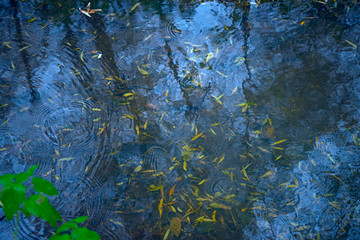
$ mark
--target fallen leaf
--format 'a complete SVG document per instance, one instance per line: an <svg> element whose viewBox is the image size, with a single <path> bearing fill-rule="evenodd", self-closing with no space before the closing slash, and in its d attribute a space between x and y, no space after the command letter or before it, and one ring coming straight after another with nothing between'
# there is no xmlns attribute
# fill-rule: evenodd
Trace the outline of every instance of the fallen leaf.
<svg viewBox="0 0 360 240"><path fill-rule="evenodd" d="M181 220L179 218L175 217L171 220L170 224L170 228L172 232L176 237L180 237L179 236L181 229Z"/></svg>

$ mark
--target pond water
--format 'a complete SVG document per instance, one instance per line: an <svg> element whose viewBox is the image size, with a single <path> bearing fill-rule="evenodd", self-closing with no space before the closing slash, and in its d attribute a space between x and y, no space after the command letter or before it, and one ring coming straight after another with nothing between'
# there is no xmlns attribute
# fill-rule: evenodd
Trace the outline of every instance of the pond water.
<svg viewBox="0 0 360 240"><path fill-rule="evenodd" d="M360 239L359 219L360 189L360 122L360 10L357 1L324 2L302 1L253 2L241 1L93 1L90 8L103 9L89 17L77 8L86 9L87 1L22 1L11 0L0 3L1 42L0 83L0 174L21 172L36 164L40 165L35 174L52 182L61 193L50 200L66 220L79 216L89 216L86 226L106 239L177 239L174 222L182 221L179 239ZM19 239L46 239L54 230L39 219L19 217ZM12 239L15 222L8 223L0 210L0 239Z"/></svg>

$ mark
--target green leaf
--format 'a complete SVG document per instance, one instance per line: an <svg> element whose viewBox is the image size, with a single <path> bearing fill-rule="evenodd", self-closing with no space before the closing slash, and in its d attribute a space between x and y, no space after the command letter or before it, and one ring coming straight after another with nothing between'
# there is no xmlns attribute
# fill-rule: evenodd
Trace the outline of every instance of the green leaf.
<svg viewBox="0 0 360 240"><path fill-rule="evenodd" d="M57 229L56 233L60 233L66 231L67 231L74 228L78 228L78 226L75 222L71 221L65 223Z"/></svg>
<svg viewBox="0 0 360 240"><path fill-rule="evenodd" d="M30 176L32 176L35 170L38 166L39 165L36 165L32 166L25 172L20 173L15 175L15 180L17 183L21 183L26 181Z"/></svg>
<svg viewBox="0 0 360 240"><path fill-rule="evenodd" d="M58 235L57 234L53 235L50 239L49 237L49 240L71 240L71 238L69 234Z"/></svg>
<svg viewBox="0 0 360 240"><path fill-rule="evenodd" d="M87 216L82 216L77 218L76 218L71 221L73 221L77 223L81 223L85 222L88 218Z"/></svg>
<svg viewBox="0 0 360 240"><path fill-rule="evenodd" d="M32 182L34 185L34 190L38 192L40 192L46 194L50 196L57 195L59 194L57 190L53 185L52 183L44 179L38 177L34 177L32 180Z"/></svg>
<svg viewBox="0 0 360 240"><path fill-rule="evenodd" d="M78 228L74 230L73 230L71 234L71 238L74 240L85 240L83 239L92 240L98 240L102 238L96 232L89 230L86 228Z"/></svg>
<svg viewBox="0 0 360 240"><path fill-rule="evenodd" d="M10 220L12 219L14 214L19 210L20 205L23 201L26 193L26 188L24 185L17 183L9 183L11 184L6 184L3 188L0 194L0 200L2 203L5 215L8 221L12 221Z"/></svg>
<svg viewBox="0 0 360 240"><path fill-rule="evenodd" d="M48 222L55 228L56 228L56 220L62 220L60 213L50 204L48 198L40 194L35 194L24 200L24 209L31 214L41 218Z"/></svg>
<svg viewBox="0 0 360 240"><path fill-rule="evenodd" d="M4 174L6 175L1 175L0 178L0 185L12 184L11 183L12 181L15 176L12 174Z"/></svg>

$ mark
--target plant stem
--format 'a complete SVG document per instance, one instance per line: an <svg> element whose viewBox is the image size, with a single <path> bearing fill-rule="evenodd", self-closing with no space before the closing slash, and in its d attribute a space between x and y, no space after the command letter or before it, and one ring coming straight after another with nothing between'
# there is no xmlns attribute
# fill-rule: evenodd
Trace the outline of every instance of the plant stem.
<svg viewBox="0 0 360 240"><path fill-rule="evenodd" d="M18 212L16 212L15 228L15 234L14 232L15 236L15 240L17 240L17 235L18 221Z"/></svg>

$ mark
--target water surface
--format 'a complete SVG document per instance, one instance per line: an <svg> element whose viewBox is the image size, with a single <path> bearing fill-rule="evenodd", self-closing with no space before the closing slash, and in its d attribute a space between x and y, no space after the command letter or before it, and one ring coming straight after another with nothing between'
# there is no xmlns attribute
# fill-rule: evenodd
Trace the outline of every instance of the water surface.
<svg viewBox="0 0 360 240"><path fill-rule="evenodd" d="M39 163L36 173L54 183L61 195L51 200L66 221L81 215L90 216L86 226L100 234L103 239L152 239L177 239L170 227L172 219L181 219L180 239L359 239L359 137L360 72L359 61L360 12L356 2L323 3L282 1L265 3L221 1L145 1L136 6L136 1L93 1L90 6L104 10L88 17L77 9L85 9L87 1L20 1L10 0L0 4L1 23L0 106L0 173L17 173ZM19 239L43 239L51 236L51 227L35 218L19 217ZM11 239L15 223L8 223L0 211L0 238Z"/></svg>

